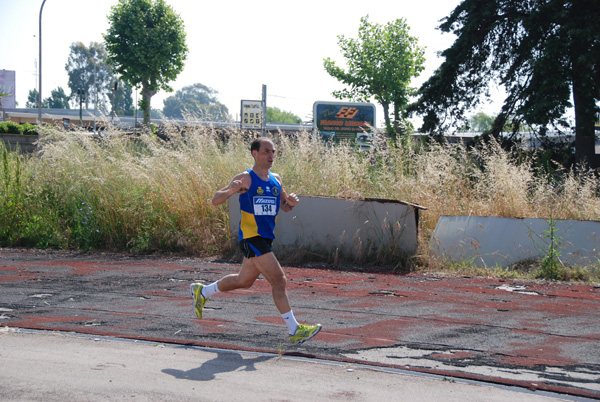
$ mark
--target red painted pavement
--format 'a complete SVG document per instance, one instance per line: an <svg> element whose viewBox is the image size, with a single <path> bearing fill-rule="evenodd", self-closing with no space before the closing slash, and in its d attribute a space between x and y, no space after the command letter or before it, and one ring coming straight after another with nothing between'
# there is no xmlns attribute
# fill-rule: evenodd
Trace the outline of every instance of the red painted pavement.
<svg viewBox="0 0 600 402"><path fill-rule="evenodd" d="M211 282L238 269L238 264L190 258L141 257L107 254L89 254L0 249L0 326L69 331L182 344L309 356L341 361L358 362L554 391L595 398L600 397L600 287L588 284L567 284L444 276L416 273L406 275L365 273L309 268L285 267L292 306L299 321L324 324L323 332L300 347L289 346L286 328L273 304L268 283L260 278L252 288L215 296L206 304L205 319L197 320L193 312L189 284L193 281Z"/></svg>

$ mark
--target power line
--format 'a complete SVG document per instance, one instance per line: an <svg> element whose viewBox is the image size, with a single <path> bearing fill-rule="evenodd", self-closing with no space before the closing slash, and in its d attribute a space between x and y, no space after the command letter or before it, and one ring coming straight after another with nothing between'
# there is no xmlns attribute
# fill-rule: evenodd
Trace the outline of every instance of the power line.
<svg viewBox="0 0 600 402"><path fill-rule="evenodd" d="M288 96L276 95L268 94L267 97L272 97L285 99L296 100L305 101L309 101L309 99L303 98L292 97Z"/></svg>

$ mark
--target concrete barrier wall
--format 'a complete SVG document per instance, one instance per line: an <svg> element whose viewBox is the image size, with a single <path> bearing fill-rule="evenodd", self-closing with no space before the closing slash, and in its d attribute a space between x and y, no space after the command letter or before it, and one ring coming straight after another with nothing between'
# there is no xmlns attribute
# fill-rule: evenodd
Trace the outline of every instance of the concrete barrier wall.
<svg viewBox="0 0 600 402"><path fill-rule="evenodd" d="M320 253L332 253L337 251L354 255L366 247L393 246L409 254L414 254L417 249L418 216L420 207L398 201L382 200L356 200L311 196L299 196L301 202L291 212L279 212L276 229L274 248L294 248L314 251ZM239 197L233 196L229 202L230 229L233 238L237 240L239 224L241 217L239 209Z"/></svg>
<svg viewBox="0 0 600 402"><path fill-rule="evenodd" d="M9 134L1 134L0 139L9 150L14 150L18 149L23 152L31 152L35 151L36 147L35 143L39 140L37 135L31 135Z"/></svg>
<svg viewBox="0 0 600 402"><path fill-rule="evenodd" d="M483 267L509 267L520 262L543 259L547 252L550 244L549 234L550 226L548 220L528 218L523 219L494 217L458 216L440 216L430 242L430 253L449 262L474 264ZM583 266L598 265L600 256L600 222L592 221L555 220L554 235L557 243L561 261L567 266Z"/></svg>

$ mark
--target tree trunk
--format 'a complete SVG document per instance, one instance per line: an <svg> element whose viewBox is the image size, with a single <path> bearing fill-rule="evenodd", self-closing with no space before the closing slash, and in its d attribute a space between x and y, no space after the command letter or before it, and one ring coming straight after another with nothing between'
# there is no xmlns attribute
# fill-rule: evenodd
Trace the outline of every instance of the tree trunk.
<svg viewBox="0 0 600 402"><path fill-rule="evenodd" d="M142 88L142 99L139 105L143 112L144 124L149 125L151 120L151 116L150 112L151 108L151 98L155 95L157 91L151 88L147 83L143 83Z"/></svg>
<svg viewBox="0 0 600 402"><path fill-rule="evenodd" d="M571 57L573 99L575 114L575 142L576 148L575 157L576 163L585 164L590 168L594 169L599 166L598 157L595 153L595 96L598 96L593 92L596 87L590 65L590 52L594 47L588 32L578 26L573 26L570 31L571 35ZM596 6L596 1L584 0L573 1L572 18L572 24L580 24L584 22L580 18L586 16L587 10Z"/></svg>
<svg viewBox="0 0 600 402"><path fill-rule="evenodd" d="M585 164L590 168L594 169L598 167L598 157L595 153L595 113L594 109L595 103L593 97L585 88L585 84L581 83L579 78L573 79L573 94L575 114L575 137L576 149L575 158L577 163Z"/></svg>
<svg viewBox="0 0 600 402"><path fill-rule="evenodd" d="M396 138L398 134L402 134L400 132L400 111L397 103L394 103L394 120L393 127L395 134Z"/></svg>
<svg viewBox="0 0 600 402"><path fill-rule="evenodd" d="M389 103L387 102L381 102L381 104L383 108L384 118L385 120L386 130L391 130L390 134L394 140L395 142L396 137L395 133L391 124L389 116Z"/></svg>

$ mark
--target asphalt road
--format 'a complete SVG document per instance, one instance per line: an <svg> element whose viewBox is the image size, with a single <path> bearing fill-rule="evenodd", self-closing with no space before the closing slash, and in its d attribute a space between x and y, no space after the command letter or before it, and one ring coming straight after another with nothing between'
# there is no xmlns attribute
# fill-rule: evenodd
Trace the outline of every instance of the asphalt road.
<svg viewBox="0 0 600 402"><path fill-rule="evenodd" d="M386 371L368 366L338 363L260 353L239 352L221 349L206 349L148 342L138 342L61 333L15 331L6 327L0 330L0 354L2 361L0 368L0 399L8 401L119 401L123 400L162 401L346 401L376 402L385 401L440 401L459 402L482 401L493 402L507 401L550 402L564 399L519 389L429 377L408 372Z"/></svg>
<svg viewBox="0 0 600 402"><path fill-rule="evenodd" d="M472 380L536 392L518 396L547 396L546 391L567 399L600 398L600 287L587 284L563 284L446 276L414 273L406 275L380 274L310 268L285 267L291 301L299 322L323 323L323 331L301 347L289 345L285 326L273 305L268 284L261 279L250 289L217 295L208 302L203 320L195 319L188 283L199 280L209 282L238 269L238 264L190 258L139 257L105 254L81 254L0 249L0 327L71 332L191 347L213 348L235 351L245 359L244 353L256 353L348 365L367 365L375 368L400 370L459 381ZM200 375L205 365L196 366L195 375ZM0 353L6 351L0 339Z"/></svg>

